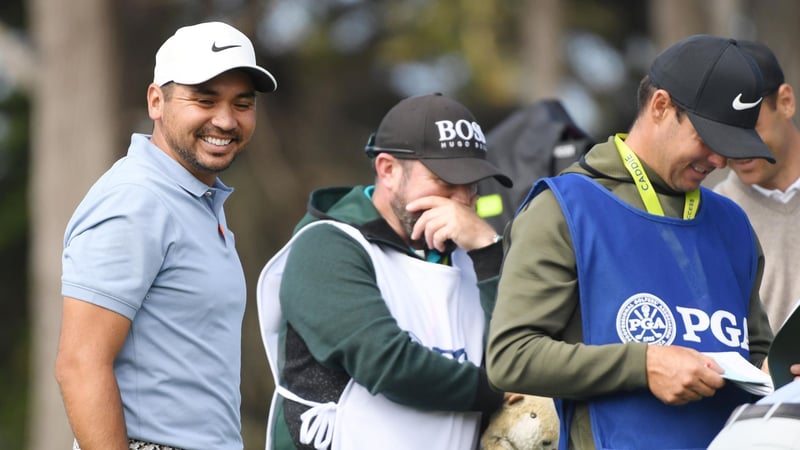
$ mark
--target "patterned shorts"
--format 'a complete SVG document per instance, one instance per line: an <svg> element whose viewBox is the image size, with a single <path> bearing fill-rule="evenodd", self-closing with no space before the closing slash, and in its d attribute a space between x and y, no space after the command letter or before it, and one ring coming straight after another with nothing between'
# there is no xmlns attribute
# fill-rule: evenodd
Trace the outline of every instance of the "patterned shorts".
<svg viewBox="0 0 800 450"><path fill-rule="evenodd" d="M129 439L129 450L182 450L178 448L145 442L137 440ZM81 450L76 440L73 440L73 450Z"/></svg>

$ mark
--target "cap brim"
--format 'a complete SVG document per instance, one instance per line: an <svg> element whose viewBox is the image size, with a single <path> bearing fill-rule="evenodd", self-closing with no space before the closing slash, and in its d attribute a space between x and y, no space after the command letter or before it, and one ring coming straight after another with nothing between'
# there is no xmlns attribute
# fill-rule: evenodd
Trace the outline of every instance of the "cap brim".
<svg viewBox="0 0 800 450"><path fill-rule="evenodd" d="M512 180L499 169L489 162L483 159L475 158L443 158L439 159L430 158L418 160L445 182L456 185L471 184L490 177L494 177L499 183L508 188L513 186Z"/></svg>
<svg viewBox="0 0 800 450"><path fill-rule="evenodd" d="M754 129L734 126L721 123L707 119L687 111L689 118L706 145L713 151L727 158L736 159L744 159L763 158L774 164L775 160L769 149Z"/></svg>
<svg viewBox="0 0 800 450"><path fill-rule="evenodd" d="M276 90L277 86L277 81L271 73L264 69L258 66L248 66L240 68L247 71L252 76L255 89L260 92L272 92Z"/></svg>
<svg viewBox="0 0 800 450"><path fill-rule="evenodd" d="M196 85L204 83L218 76L223 73L233 70L240 70L246 73L251 77L253 84L255 90L261 92L272 92L276 90L277 86L277 82L270 72L258 66L237 66L225 69L221 71L215 70L204 72L197 71L191 72L187 69L186 73L178 74L164 80L154 79L155 83L162 85L168 82L173 82L186 85Z"/></svg>

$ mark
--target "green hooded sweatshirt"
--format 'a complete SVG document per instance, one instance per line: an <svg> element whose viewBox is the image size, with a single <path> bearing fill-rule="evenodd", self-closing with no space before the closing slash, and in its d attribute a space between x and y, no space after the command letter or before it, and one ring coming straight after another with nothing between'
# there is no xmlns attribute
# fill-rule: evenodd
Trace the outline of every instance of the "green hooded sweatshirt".
<svg viewBox="0 0 800 450"><path fill-rule="evenodd" d="M334 226L320 225L297 237L288 255L280 291L281 308L287 325L282 347L280 378L283 386L302 398L317 402L336 402L351 378L374 394L382 394L397 403L427 411L480 411L486 417L500 406L503 394L489 388L484 368L449 359L411 340L408 333L399 328L381 296L372 261L359 243ZM371 189L364 186L328 188L312 192L306 215L296 227L295 232L311 222L323 219L346 223L358 229L369 242L380 245L384 250L401 252L412 258L420 258L392 229L374 207L370 199ZM502 255L502 244L496 244L469 252L476 271L482 306L488 317L493 307ZM274 436L275 449L312 448L298 444L300 416L308 407L283 398L276 417Z"/></svg>

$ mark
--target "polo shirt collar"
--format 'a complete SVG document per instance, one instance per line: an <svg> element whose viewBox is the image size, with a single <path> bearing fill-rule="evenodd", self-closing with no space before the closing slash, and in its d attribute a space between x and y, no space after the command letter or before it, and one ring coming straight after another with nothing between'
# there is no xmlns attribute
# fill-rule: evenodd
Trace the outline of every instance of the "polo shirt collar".
<svg viewBox="0 0 800 450"><path fill-rule="evenodd" d="M218 190L217 195L221 201L232 193L233 189L225 185L219 178L215 179L214 185L210 187L198 179L179 163L150 141L151 135L134 133L132 137L132 144L129 150L129 155L134 155L141 152L142 156L156 165L169 179L173 180L186 191L199 198L205 195L211 189Z"/></svg>
<svg viewBox="0 0 800 450"><path fill-rule="evenodd" d="M753 183L752 186L755 190L765 196L773 199L784 204L789 202L795 195L800 188L800 177L784 191L777 189L768 189Z"/></svg>

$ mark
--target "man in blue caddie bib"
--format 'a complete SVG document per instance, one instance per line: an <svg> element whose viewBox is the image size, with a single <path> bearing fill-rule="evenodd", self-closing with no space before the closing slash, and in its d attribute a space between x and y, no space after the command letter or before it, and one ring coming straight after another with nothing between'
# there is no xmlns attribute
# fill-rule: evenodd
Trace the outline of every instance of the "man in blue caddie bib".
<svg viewBox="0 0 800 450"><path fill-rule="evenodd" d="M773 336L758 294L764 260L758 241L744 213L734 203L699 186L711 171L725 166L728 158L774 158L754 129L761 100L762 78L757 66L735 40L699 34L680 41L657 56L638 90L639 113L630 130L592 148L585 157L560 175L537 182L507 232L507 249L487 346L488 376L496 389L556 397L562 426L561 449L705 449L733 409L750 398L746 392L722 380L722 369L707 352L733 352L761 368Z"/></svg>

